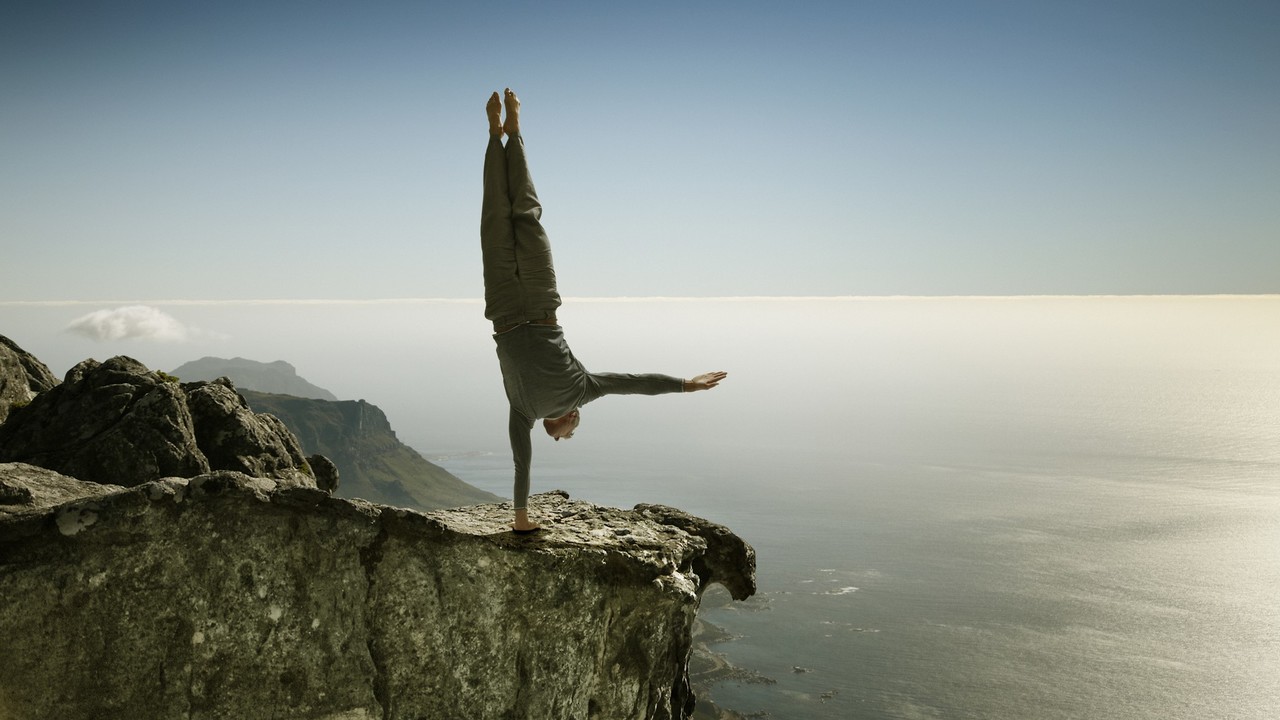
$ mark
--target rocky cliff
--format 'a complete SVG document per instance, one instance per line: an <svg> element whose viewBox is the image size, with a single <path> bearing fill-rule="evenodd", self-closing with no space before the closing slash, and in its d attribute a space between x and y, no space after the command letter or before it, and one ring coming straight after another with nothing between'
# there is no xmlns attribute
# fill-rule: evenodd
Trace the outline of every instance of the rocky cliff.
<svg viewBox="0 0 1280 720"><path fill-rule="evenodd" d="M514 718L560 719L689 718L694 705L687 674L694 617L704 588L718 582L740 600L754 593L755 551L724 527L659 505L624 511L570 501L562 492L534 496L530 509L546 529L529 537L509 532L510 505L494 504L425 513L333 497L309 479L323 458L302 461L296 438L273 417L252 412L228 381L180 384L127 358L77 364L62 384L43 390L0 425L0 452L25 461L0 463L0 719L100 720L305 718L311 720Z"/></svg>
<svg viewBox="0 0 1280 720"><path fill-rule="evenodd" d="M341 483L337 491L340 496L421 510L430 510L501 500L497 496L469 485L439 466L429 462L416 451L400 442L382 410L366 401L329 401L242 390L241 394L254 410L278 417L297 437L305 452L320 454L332 460L340 471Z"/></svg>
<svg viewBox="0 0 1280 720"><path fill-rule="evenodd" d="M666 507L643 506L627 511L597 507L553 493L533 497L530 509L547 527L532 537L508 532L509 505L488 505L426 514L333 497L318 490L230 472L162 479L129 488L83 483L19 463L0 465L0 635L0 717L114 720L157 718L306 718L310 719L451 718L601 719L690 717L694 699L686 681L691 629L702 590L718 582L742 599L754 593L754 551L725 528Z"/></svg>

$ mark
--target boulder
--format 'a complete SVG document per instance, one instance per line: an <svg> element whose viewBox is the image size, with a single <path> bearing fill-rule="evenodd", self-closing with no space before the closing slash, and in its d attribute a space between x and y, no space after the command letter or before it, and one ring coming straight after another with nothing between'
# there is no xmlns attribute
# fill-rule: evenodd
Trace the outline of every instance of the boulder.
<svg viewBox="0 0 1280 720"><path fill-rule="evenodd" d="M304 471L305 459L298 439L273 415L254 413L226 377L207 382L183 383L181 387L193 419L196 443L207 459L211 468L241 472L252 476L292 479L301 484L314 484L314 478Z"/></svg>
<svg viewBox="0 0 1280 720"><path fill-rule="evenodd" d="M0 463L0 516L43 509L75 500L95 497L122 490L120 486L85 482L36 466L19 463Z"/></svg>
<svg viewBox="0 0 1280 720"><path fill-rule="evenodd" d="M336 464L323 455L315 454L308 456L307 461L313 472L318 487L332 494L337 490L340 484L340 472Z"/></svg>
<svg viewBox="0 0 1280 720"><path fill-rule="evenodd" d="M43 363L28 353L7 337L0 335L0 423L4 422L14 406L21 407L30 402L35 395L51 388L57 384L57 379Z"/></svg>
<svg viewBox="0 0 1280 720"><path fill-rule="evenodd" d="M216 470L230 470L274 478L287 483L315 486L314 478L307 472L298 440L274 417L253 413L227 380L180 385L174 377L152 372L133 358L118 355L102 363L88 359L71 368L61 384L42 392L0 427L0 462L24 462L87 481L134 486L168 476L190 477Z"/></svg>
<svg viewBox="0 0 1280 720"><path fill-rule="evenodd" d="M319 490L226 471L185 479L168 478L107 492L94 488L83 498L0 516L0 632L0 717L78 719L219 718L414 718L665 719L690 717L694 699L686 680L692 628L702 592L709 583L722 583L737 597L754 593L755 552L725 528L665 507L647 506L631 511L597 507L554 492L531 497L531 512L545 527L530 537L511 534L509 503L423 513L337 498ZM0 465L0 478L33 471L25 466Z"/></svg>

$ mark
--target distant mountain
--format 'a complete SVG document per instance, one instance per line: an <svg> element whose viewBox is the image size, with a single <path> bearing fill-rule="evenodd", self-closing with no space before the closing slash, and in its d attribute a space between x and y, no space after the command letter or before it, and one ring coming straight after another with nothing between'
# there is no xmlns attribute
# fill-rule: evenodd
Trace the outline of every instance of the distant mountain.
<svg viewBox="0 0 1280 720"><path fill-rule="evenodd" d="M265 363L238 357L229 359L213 357L206 357L183 364L170 373L185 382L196 381L211 381L224 376L230 378L237 388L323 400L336 401L337 397L328 390L316 386L299 376L292 365L284 361Z"/></svg>
<svg viewBox="0 0 1280 720"><path fill-rule="evenodd" d="M306 454L319 453L331 459L339 468L340 484L336 494L342 497L359 498L383 504L427 510L501 501L500 497L469 485L399 441L382 410L366 401L328 401L239 389L254 411L270 413L280 419L298 438Z"/></svg>

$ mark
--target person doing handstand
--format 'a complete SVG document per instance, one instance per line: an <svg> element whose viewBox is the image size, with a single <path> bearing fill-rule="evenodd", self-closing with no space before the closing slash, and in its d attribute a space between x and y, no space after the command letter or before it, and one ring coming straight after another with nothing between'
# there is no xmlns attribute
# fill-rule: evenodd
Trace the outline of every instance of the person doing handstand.
<svg viewBox="0 0 1280 720"><path fill-rule="evenodd" d="M540 529L528 516L527 501L530 486L531 430L540 418L546 433L556 441L572 438L580 420L580 407L602 396L614 394L659 394L705 390L716 387L727 376L725 372L704 373L688 380L660 374L591 373L572 355L554 313L562 303L557 288L549 239L541 223L541 208L528 170L520 124L520 101L508 87L502 98L494 91L486 106L490 136L484 162L481 237L485 290L485 317L492 322L505 391L510 404L509 432L514 464L514 532L527 533ZM500 116L505 104L506 120ZM509 137L504 147L502 135Z"/></svg>

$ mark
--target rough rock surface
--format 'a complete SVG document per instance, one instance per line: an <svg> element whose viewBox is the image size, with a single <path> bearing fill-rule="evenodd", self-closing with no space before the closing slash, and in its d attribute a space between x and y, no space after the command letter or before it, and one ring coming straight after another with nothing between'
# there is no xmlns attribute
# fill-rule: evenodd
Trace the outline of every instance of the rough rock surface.
<svg viewBox="0 0 1280 720"><path fill-rule="evenodd" d="M308 464L311 468L318 488L334 494L340 485L340 472L336 464L323 455L314 454L307 457Z"/></svg>
<svg viewBox="0 0 1280 720"><path fill-rule="evenodd" d="M44 364L28 353L7 337L0 335L0 423L3 423L14 405L22 406L26 404L38 393L51 388L56 385L58 381Z"/></svg>
<svg viewBox="0 0 1280 720"><path fill-rule="evenodd" d="M54 506L75 500L99 496L122 490L122 486L83 482L40 467L18 463L0 463L0 517L11 514Z"/></svg>
<svg viewBox="0 0 1280 720"><path fill-rule="evenodd" d="M303 485L316 484L305 468L302 452L295 437L276 418L253 413L227 380L181 385L128 357L118 356L101 363L87 359L70 370L62 383L35 396L29 405L14 413L0 427L0 462L24 462L93 482L135 485L169 476L190 477L215 470L234 470Z"/></svg>
<svg viewBox="0 0 1280 720"><path fill-rule="evenodd" d="M508 531L508 504L422 513L336 498L322 491L223 471L186 480L169 478L104 493L96 486L79 499L51 506L49 497L0 518L0 634L0 717L118 720L156 718L510 718L563 719L687 718L694 702L686 680L691 630L701 592L709 582L723 583L738 599L754 593L754 552L724 528L658 505L627 512L571 501L560 492L533 496L530 508L547 526L537 534L519 537ZM28 466L0 466L7 487L20 487Z"/></svg>

